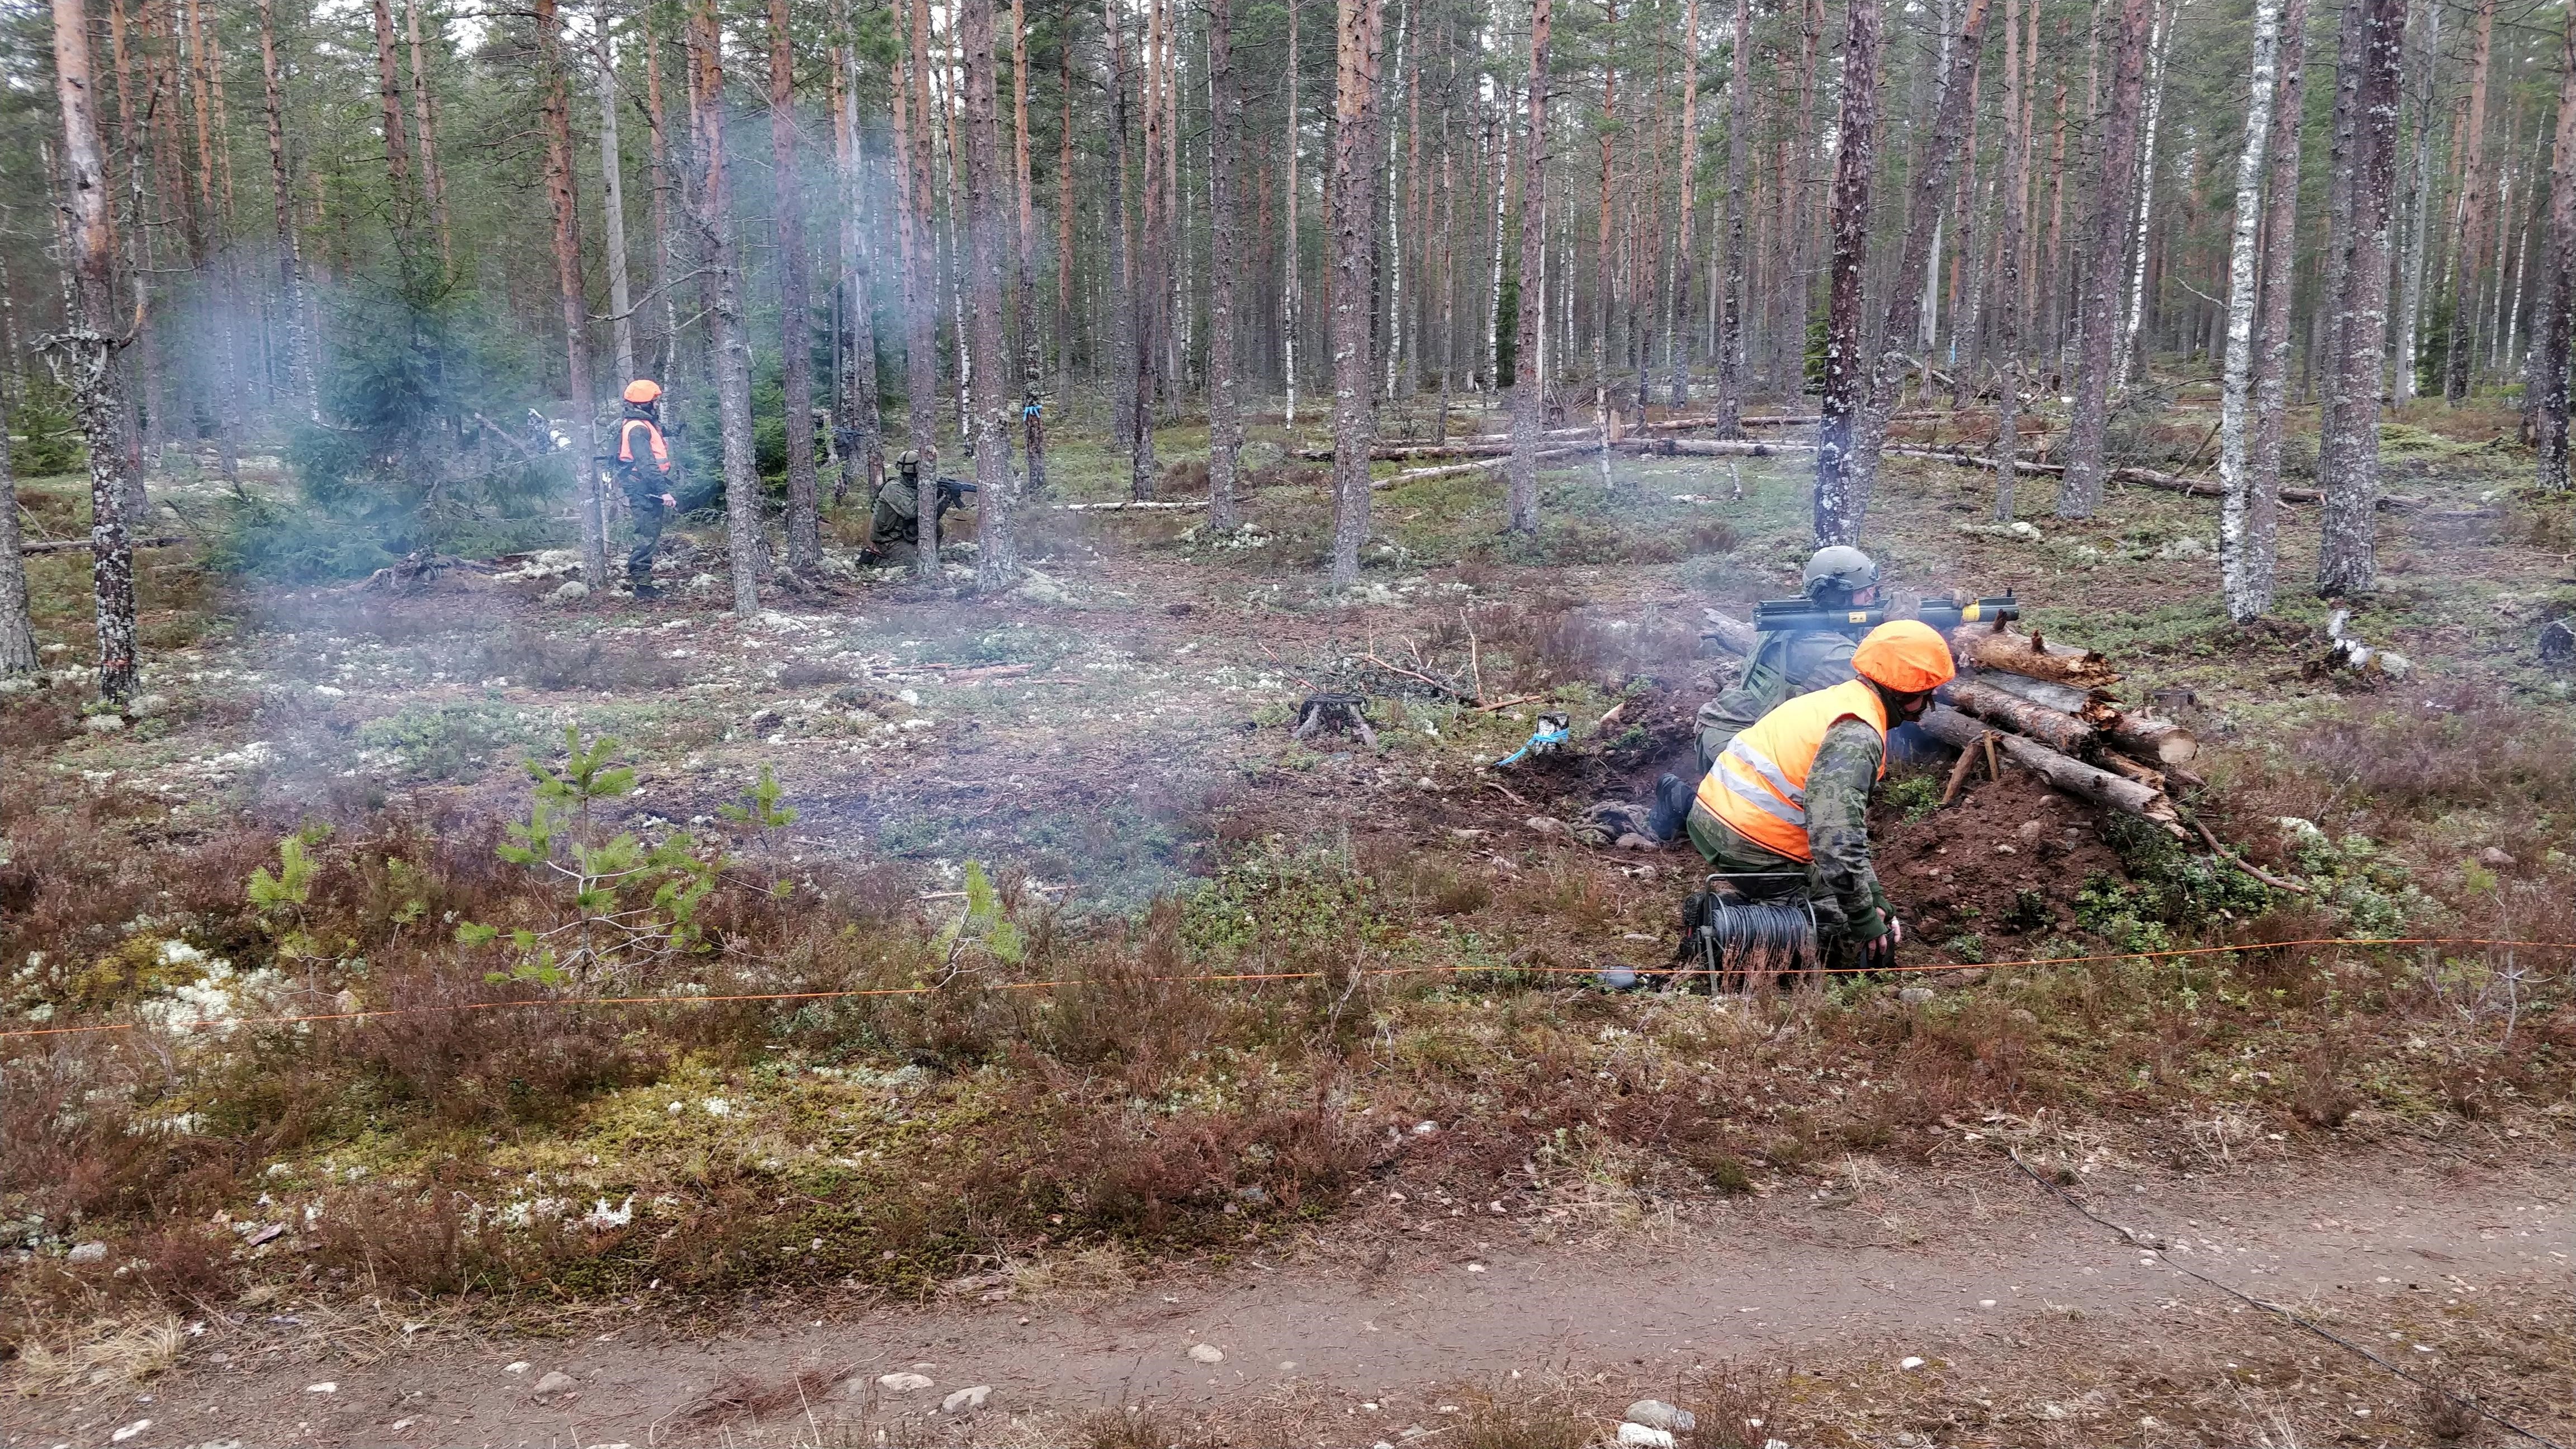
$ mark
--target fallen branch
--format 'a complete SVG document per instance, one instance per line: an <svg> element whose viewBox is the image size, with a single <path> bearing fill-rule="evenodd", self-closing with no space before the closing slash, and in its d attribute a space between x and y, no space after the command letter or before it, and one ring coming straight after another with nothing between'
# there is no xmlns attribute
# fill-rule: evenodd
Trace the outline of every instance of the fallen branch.
<svg viewBox="0 0 2576 1449"><path fill-rule="evenodd" d="M2306 885L2277 878L2250 863L2226 847L2202 821L2193 816L2189 822L2213 852L2266 886L2302 895L2311 893Z"/></svg>
<svg viewBox="0 0 2576 1449"><path fill-rule="evenodd" d="M1489 703L1471 706L1479 711L1492 712L1512 706L1536 701L1544 698L1544 694L1527 694Z"/></svg>
<svg viewBox="0 0 2576 1449"><path fill-rule="evenodd" d="M1085 512L1150 511L1202 509L1210 506L1207 499L1168 501L1122 500L1094 503L1058 503L1047 505L1062 511Z"/></svg>
<svg viewBox="0 0 2576 1449"><path fill-rule="evenodd" d="M1402 484L1481 471L1506 464L1511 460L1507 449L1504 454L1474 462L1408 470L1371 482L1371 489L1382 491ZM1550 459L1597 451L1595 447L1589 444L1582 446L1557 446L1538 450L1535 455L1538 459Z"/></svg>
<svg viewBox="0 0 2576 1449"><path fill-rule="evenodd" d="M28 541L19 546L23 555L36 555L88 551L92 546L92 540L86 537L73 539ZM193 541L184 536L156 536L132 540L129 546L133 549L174 546Z"/></svg>
<svg viewBox="0 0 2576 1449"><path fill-rule="evenodd" d="M1948 777L1940 802L1944 808L1953 802L1979 757L1979 751L1973 747L1961 749Z"/></svg>

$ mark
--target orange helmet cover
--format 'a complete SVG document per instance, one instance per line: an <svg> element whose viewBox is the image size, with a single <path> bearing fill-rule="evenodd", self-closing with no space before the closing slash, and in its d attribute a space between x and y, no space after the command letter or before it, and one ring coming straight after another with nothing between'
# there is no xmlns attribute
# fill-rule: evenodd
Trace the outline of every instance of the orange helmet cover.
<svg viewBox="0 0 2576 1449"><path fill-rule="evenodd" d="M659 384L649 379L636 379L626 386L622 395L625 402L636 404L647 404L657 401L662 395L662 389Z"/></svg>
<svg viewBox="0 0 2576 1449"><path fill-rule="evenodd" d="M1884 622L1863 639L1851 659L1857 674L1898 693L1913 694L1932 690L1956 677L1952 653L1941 635L1922 621L1909 619Z"/></svg>

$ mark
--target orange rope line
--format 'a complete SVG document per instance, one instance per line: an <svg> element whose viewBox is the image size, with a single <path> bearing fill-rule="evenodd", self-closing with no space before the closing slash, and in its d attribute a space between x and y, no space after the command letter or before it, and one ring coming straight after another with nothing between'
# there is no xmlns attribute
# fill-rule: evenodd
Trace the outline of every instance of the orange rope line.
<svg viewBox="0 0 2576 1449"><path fill-rule="evenodd" d="M740 994L549 997L337 1012L214 1019L188 1022L188 1031L220 1027L285 1025L533 1007L680 1005L827 1000L936 994L943 986L918 986ZM1782 975L1897 974L2091 964L2114 961L2176 959L2254 951L2319 946L2371 948L2405 946L2525 948L2576 952L2576 943L2492 938L2415 937L2411 938L2317 938L2073 957L1861 968L1814 967L1783 971ZM1593 967L1427 965L1370 969L1356 974L1373 977L1482 971L1594 975ZM1134 984L1206 984L1324 979L1330 972L1304 971L1134 978ZM0 1031L0 1040L137 1030L138 1023L124 1022ZM987 984L993 990L1045 990L1106 983L1058 979ZM1640 968L1643 974L1662 974L1675 968Z"/></svg>

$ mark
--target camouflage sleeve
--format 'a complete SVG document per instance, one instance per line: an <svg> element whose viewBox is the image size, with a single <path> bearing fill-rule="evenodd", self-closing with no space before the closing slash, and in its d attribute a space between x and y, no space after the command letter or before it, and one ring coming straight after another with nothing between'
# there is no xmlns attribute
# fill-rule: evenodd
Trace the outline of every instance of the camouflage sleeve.
<svg viewBox="0 0 2576 1449"><path fill-rule="evenodd" d="M1870 859L1866 815L1867 801L1884 756L1884 742L1876 732L1859 719L1837 721L1828 731L1808 772L1806 805L1813 871L1818 888L1815 901L1821 924L1834 925L1829 917L1840 916L1840 933L1853 942L1871 940L1887 931L1887 906Z"/></svg>

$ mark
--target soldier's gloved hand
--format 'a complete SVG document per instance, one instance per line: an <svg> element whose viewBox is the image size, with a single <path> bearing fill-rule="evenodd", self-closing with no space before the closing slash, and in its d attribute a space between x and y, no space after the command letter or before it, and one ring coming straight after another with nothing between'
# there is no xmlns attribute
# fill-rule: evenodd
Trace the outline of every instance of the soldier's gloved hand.
<svg viewBox="0 0 2576 1449"><path fill-rule="evenodd" d="M660 494L661 501L666 508L676 510L678 506L675 496L669 493Z"/></svg>
<svg viewBox="0 0 2576 1449"><path fill-rule="evenodd" d="M1893 969L1896 959L1896 949L1901 940L1902 933L1901 926L1892 915L1884 918L1887 928L1876 935L1861 941L1857 947L1862 969L1872 971L1883 971Z"/></svg>

